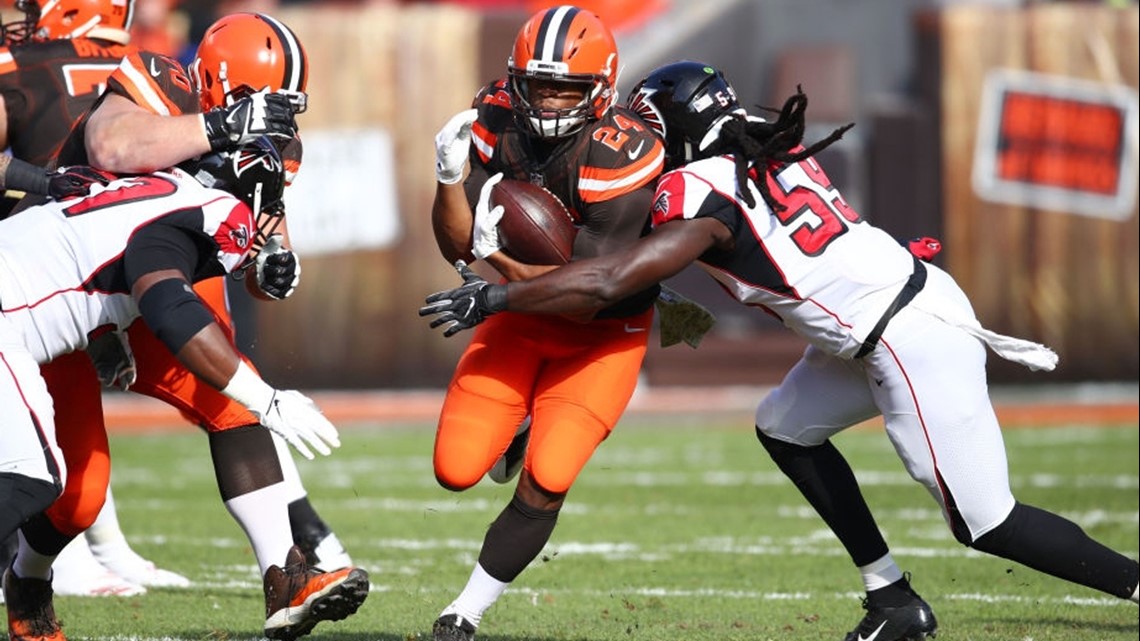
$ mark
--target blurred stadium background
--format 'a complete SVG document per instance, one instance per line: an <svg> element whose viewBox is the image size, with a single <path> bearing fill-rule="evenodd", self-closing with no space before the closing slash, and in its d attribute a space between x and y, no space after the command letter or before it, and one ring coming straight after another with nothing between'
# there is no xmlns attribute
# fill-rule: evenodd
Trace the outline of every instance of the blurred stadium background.
<svg viewBox="0 0 1140 641"><path fill-rule="evenodd" d="M682 58L702 59L723 69L749 105L777 106L800 85L808 96L809 140L849 121L858 125L820 159L855 209L898 237L938 236L946 247L937 262L957 276L989 329L1047 343L1062 355L1058 371L1043 375L991 358L991 381L998 385L1125 383L1124 396L1135 406L1140 373L1137 199L1137 101L1140 13L1135 2L1012 0L582 0L615 28L622 60L619 87L624 94L651 67ZM257 304L232 287L241 344L272 382L310 390L433 390L446 385L464 339L445 340L415 315L424 295L455 283L454 271L437 255L428 220L433 192L433 135L449 116L468 106L478 86L503 74L515 31L533 11L559 2L528 0L397 1L393 0L138 0L135 43L188 60L200 33L222 12L271 12L295 28L311 58L310 109L299 118L306 147L304 168L287 197L293 240L303 258L304 285L284 304ZM698 351L682 346L651 349L644 370L645 387L774 385L799 355L804 343L764 314L737 306L693 268L670 284L716 311L719 321Z"/></svg>

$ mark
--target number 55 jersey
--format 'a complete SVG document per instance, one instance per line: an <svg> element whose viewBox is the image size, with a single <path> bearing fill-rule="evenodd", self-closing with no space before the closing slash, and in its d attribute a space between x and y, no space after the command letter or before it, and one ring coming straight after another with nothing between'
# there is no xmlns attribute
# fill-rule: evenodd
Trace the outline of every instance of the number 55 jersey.
<svg viewBox="0 0 1140 641"><path fill-rule="evenodd" d="M742 303L764 308L801 336L827 353L847 357L855 355L915 269L914 257L891 236L867 223L848 205L813 158L768 171L768 187L775 203L785 208L773 211L749 179L743 187L751 190L757 206L751 207L739 195L734 162L730 156L717 156L694 162L664 175L659 181L652 212L655 227L677 218L714 217L732 230L736 243L732 251L710 250L700 257L699 265L723 286L727 292Z"/></svg>

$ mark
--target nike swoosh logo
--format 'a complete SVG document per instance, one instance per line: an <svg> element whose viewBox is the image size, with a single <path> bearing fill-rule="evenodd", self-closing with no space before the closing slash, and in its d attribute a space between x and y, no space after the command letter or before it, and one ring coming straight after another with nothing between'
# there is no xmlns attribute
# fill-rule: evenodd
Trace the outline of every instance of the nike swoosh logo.
<svg viewBox="0 0 1140 641"><path fill-rule="evenodd" d="M627 153L629 159L633 160L637 158L640 153L645 142L643 139L635 148Z"/></svg>
<svg viewBox="0 0 1140 641"><path fill-rule="evenodd" d="M156 67L156 59L151 58L150 63L150 73L152 76L157 78L161 75L161 71Z"/></svg>
<svg viewBox="0 0 1140 641"><path fill-rule="evenodd" d="M857 637L857 641L873 641L876 639L886 623L884 620L880 625L871 635L867 637L863 637L861 634Z"/></svg>
<svg viewBox="0 0 1140 641"><path fill-rule="evenodd" d="M647 331L645 327L641 327L632 326L627 323L624 327L624 331L627 333L635 333Z"/></svg>

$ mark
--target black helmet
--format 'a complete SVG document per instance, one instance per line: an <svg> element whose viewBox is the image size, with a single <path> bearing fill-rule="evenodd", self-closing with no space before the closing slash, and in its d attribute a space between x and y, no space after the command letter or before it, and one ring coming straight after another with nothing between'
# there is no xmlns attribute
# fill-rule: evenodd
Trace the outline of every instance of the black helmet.
<svg viewBox="0 0 1140 641"><path fill-rule="evenodd" d="M262 136L232 151L213 152L181 163L179 167L189 173L206 187L230 192L251 207L256 215L278 207L281 201L285 185L285 168L278 149L268 136Z"/></svg>
<svg viewBox="0 0 1140 641"><path fill-rule="evenodd" d="M279 225L284 214L282 198L286 180L284 164L277 147L268 136L262 136L234 150L210 153L181 163L178 167L187 172L205 187L226 191L240 199L252 209L256 220L257 228L249 258L253 258Z"/></svg>
<svg viewBox="0 0 1140 641"><path fill-rule="evenodd" d="M693 61L679 61L655 69L635 86L629 97L627 107L639 114L665 141L667 166L671 168L702 157L701 153L713 140L704 140L711 130L729 116L744 113L737 100L736 93L720 71L704 63Z"/></svg>

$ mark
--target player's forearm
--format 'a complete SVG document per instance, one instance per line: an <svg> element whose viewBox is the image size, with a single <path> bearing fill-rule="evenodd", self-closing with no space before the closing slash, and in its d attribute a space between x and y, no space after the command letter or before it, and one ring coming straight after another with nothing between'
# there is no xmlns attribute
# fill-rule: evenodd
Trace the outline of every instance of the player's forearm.
<svg viewBox="0 0 1140 641"><path fill-rule="evenodd" d="M438 184L432 209L432 225L438 248L445 259L451 264L460 259L472 262L471 244L473 225L473 217L461 182L453 185Z"/></svg>
<svg viewBox="0 0 1140 641"><path fill-rule="evenodd" d="M88 156L92 165L108 171L123 173L145 173L173 166L183 161L209 152L210 148L199 115L161 116L141 111L123 111L110 117L94 119L88 124L85 139Z"/></svg>

